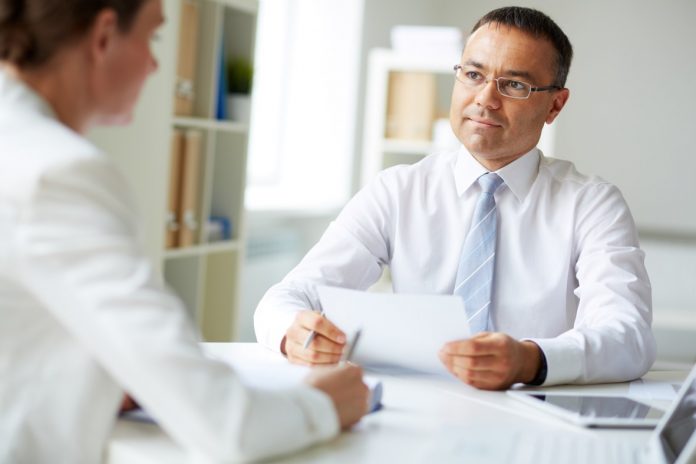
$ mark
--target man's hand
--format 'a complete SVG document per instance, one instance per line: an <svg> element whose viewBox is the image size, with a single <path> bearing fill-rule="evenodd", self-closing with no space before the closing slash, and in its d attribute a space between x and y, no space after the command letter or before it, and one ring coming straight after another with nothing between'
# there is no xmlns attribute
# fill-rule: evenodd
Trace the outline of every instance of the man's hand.
<svg viewBox="0 0 696 464"><path fill-rule="evenodd" d="M359 421L361 417L368 412L369 388L362 382L362 369L354 365L347 364L341 366L320 368L314 369L310 375L305 379L306 383L326 393L332 399L342 429L347 429Z"/></svg>
<svg viewBox="0 0 696 464"><path fill-rule="evenodd" d="M534 379L540 366L541 360L541 352L539 347L531 341L520 342L503 333L496 333L482 332L466 340L451 342L444 345L439 354L441 360L450 372L466 383L480 389L493 390L505 389L515 383L521 382L526 383Z"/></svg>
<svg viewBox="0 0 696 464"><path fill-rule="evenodd" d="M296 364L311 365L327 365L336 364L340 359L346 340L345 334L329 321L318 313L308 310L299 312L286 334L281 345L281 351L288 357L289 361ZM310 345L305 350L303 346L312 329L316 334Z"/></svg>

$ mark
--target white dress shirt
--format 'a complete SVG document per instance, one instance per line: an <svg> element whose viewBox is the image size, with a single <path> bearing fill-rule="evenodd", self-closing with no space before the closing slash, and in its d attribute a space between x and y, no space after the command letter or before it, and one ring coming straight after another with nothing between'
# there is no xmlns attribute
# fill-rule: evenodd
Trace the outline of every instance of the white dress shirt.
<svg viewBox="0 0 696 464"><path fill-rule="evenodd" d="M83 138L59 123L48 105L38 95L0 70L0 463L96 463L101 461L125 388L185 450L205 463L264 457L295 450L336 435L340 426L329 396L305 386L282 392L258 391L244 387L230 368L203 355L195 332L180 301L165 289L144 255L138 239L138 225L126 184L109 159Z"/></svg>
<svg viewBox="0 0 696 464"><path fill-rule="evenodd" d="M531 339L541 347L547 359L548 371L545 384L621 381L639 377L649 369L655 358L655 344L651 329L651 289L632 216L618 188L600 179L579 174L570 162L547 158L535 149L496 172L505 182L495 193L498 213L498 232L492 313L493 328L517 338ZM379 278L385 265L390 268L394 292L403 293L452 294L461 251L480 192L476 179L487 171L464 148L457 151L431 155L417 164L386 169L364 188L347 205L297 267L266 293L255 312L256 339L276 351L297 310L320 307L314 286L321 284L365 290ZM404 334L404 342L417 334ZM399 330L398 321L394 321L393 330Z"/></svg>

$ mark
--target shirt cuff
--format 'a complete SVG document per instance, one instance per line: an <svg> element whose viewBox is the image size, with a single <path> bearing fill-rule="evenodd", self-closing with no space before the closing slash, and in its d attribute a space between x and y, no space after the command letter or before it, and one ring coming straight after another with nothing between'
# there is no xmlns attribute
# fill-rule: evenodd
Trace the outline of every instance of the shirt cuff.
<svg viewBox="0 0 696 464"><path fill-rule="evenodd" d="M299 394L298 396L308 414L319 441L325 441L337 435L340 431L340 427L339 418L332 400L327 394L317 389L309 387L300 387L298 390Z"/></svg>
<svg viewBox="0 0 696 464"><path fill-rule="evenodd" d="M576 340L562 336L549 339L528 339L538 345L546 359L547 371L545 380L540 385L546 386L576 382L581 376L584 364L584 359L582 351L578 346Z"/></svg>
<svg viewBox="0 0 696 464"><path fill-rule="evenodd" d="M540 358L540 365L538 370L535 376L532 380L527 383L527 385L536 386L543 385L546 380L548 371L548 366L547 362L546 357L542 349L539 346Z"/></svg>
<svg viewBox="0 0 696 464"><path fill-rule="evenodd" d="M297 315L297 311L266 311L262 316L257 312L256 318L262 317L266 320L261 321L259 320L255 321L256 329L257 341L273 351L280 353L282 341ZM261 327L266 328L263 331L257 330Z"/></svg>

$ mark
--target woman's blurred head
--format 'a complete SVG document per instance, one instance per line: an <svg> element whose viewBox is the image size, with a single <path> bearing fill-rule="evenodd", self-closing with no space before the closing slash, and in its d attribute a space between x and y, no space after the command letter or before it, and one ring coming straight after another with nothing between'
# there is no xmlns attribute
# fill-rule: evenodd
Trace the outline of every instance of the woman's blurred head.
<svg viewBox="0 0 696 464"><path fill-rule="evenodd" d="M145 79L158 66L150 50L150 43L162 20L162 0L0 0L0 61L10 65L31 85L30 79L41 78L44 82L62 82L66 92L74 93L73 97L82 99L82 108L87 126L97 123L120 123L128 121ZM52 96L43 94L50 102ZM59 101L61 95L53 95Z"/></svg>
<svg viewBox="0 0 696 464"><path fill-rule="evenodd" d="M124 33L130 29L141 7L148 0L0 0L0 60L8 61L20 68L35 67L45 64L62 47L86 34L92 26L99 13L106 9L112 9L116 14L119 29Z"/></svg>

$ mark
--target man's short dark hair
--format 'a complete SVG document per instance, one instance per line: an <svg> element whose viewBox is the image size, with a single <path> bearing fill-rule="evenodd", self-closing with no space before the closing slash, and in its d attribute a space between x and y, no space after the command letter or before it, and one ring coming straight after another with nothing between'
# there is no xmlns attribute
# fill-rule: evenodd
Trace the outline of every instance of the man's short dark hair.
<svg viewBox="0 0 696 464"><path fill-rule="evenodd" d="M537 38L543 38L551 42L556 51L556 75L554 85L564 87L568 75L573 53L572 46L567 36L561 29L550 17L538 10L522 7L503 7L492 11L483 16L472 28L472 33L484 25L491 23L513 27L529 34Z"/></svg>

